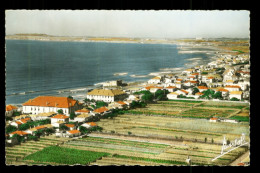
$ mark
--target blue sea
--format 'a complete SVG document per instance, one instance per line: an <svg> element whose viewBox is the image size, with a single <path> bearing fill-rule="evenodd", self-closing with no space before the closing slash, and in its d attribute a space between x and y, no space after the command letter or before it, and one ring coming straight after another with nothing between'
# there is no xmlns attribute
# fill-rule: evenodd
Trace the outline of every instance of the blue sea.
<svg viewBox="0 0 260 173"><path fill-rule="evenodd" d="M90 42L65 42L43 41L21 40L6 40L6 104L19 104L23 103L29 99L42 95L73 96L77 98L84 97L88 89L93 88L94 84L106 81L121 79L125 82L138 81L145 81L152 77L149 73L168 71L166 70L183 69L193 66L204 64L210 62L213 55L203 53L189 54L179 54L177 45L171 44L154 44L120 43ZM125 75L114 75L118 73L125 73Z"/></svg>

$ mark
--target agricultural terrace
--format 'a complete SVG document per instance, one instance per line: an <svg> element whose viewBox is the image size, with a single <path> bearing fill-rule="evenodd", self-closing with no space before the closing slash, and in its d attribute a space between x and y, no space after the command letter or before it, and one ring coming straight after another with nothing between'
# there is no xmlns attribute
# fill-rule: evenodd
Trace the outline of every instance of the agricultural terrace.
<svg viewBox="0 0 260 173"><path fill-rule="evenodd" d="M126 113L133 114L157 115L166 116L178 117L195 118L201 118L208 119L213 117L217 117L228 118L234 116L238 113L240 112L248 106L248 104L229 103L223 102L204 101L199 101L177 100L170 100L168 101L160 101L159 100L157 104L148 104L146 108L139 108L131 110L125 111Z"/></svg>
<svg viewBox="0 0 260 173"><path fill-rule="evenodd" d="M175 118L170 117L154 116L138 115L124 114L116 117L112 119L101 119L97 124L103 128L103 133L114 133L126 135L131 134L131 135L148 137L168 139L172 140L177 139L196 141L203 142L207 137L207 142L211 142L213 138L214 143L221 143L224 135L231 140L241 136L242 133L245 133L248 141L249 139L249 122L233 123L228 123L224 122L212 123L205 119Z"/></svg>
<svg viewBox="0 0 260 173"><path fill-rule="evenodd" d="M69 140L69 138L56 138L55 136L51 135L49 136L42 137L37 141L27 141L24 143L19 144L21 145L17 145L10 147L5 147L6 155L6 164L9 165L31 165L46 164L46 163L27 160L23 160L26 156L32 154L45 148L51 146L64 143L65 142ZM52 165L55 165L55 163L52 163Z"/></svg>
<svg viewBox="0 0 260 173"><path fill-rule="evenodd" d="M93 137L88 137L67 142L62 147L70 148L79 150L96 152L109 153L109 155L102 156L102 159L98 159L94 162L90 163L90 165L155 165L187 165L184 160L189 156L192 160L193 165L227 165L237 158L240 155L247 150L244 148L240 148L229 153L213 162L210 161L216 156L219 155L221 147L220 145L210 144L192 143L186 142L185 144L171 145L152 143L146 142L142 142L127 140L118 139L111 137L113 138Z"/></svg>
<svg viewBox="0 0 260 173"><path fill-rule="evenodd" d="M49 162L52 164L54 163L59 164L73 165L76 164L86 165L92 162L110 154L102 152L97 152L81 150L70 148L66 148L58 146L49 146L40 151L34 153L25 157L24 160L33 160L33 161L46 163Z"/></svg>

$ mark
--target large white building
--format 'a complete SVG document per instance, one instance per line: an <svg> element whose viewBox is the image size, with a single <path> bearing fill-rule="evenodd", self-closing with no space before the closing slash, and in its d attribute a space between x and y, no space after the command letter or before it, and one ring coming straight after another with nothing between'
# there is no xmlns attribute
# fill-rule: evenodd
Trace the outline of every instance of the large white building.
<svg viewBox="0 0 260 173"><path fill-rule="evenodd" d="M23 105L23 113L37 114L41 113L50 112L56 112L61 109L65 115L69 115L71 113L75 113L73 112L82 108L82 105L78 103L78 101L71 98L65 97L45 96L39 96L33 99L30 99L26 102Z"/></svg>
<svg viewBox="0 0 260 173"><path fill-rule="evenodd" d="M93 99L97 101L111 102L123 100L127 97L127 95L124 91L116 89L112 90L108 89L95 89L91 91L92 92L87 93L87 99Z"/></svg>

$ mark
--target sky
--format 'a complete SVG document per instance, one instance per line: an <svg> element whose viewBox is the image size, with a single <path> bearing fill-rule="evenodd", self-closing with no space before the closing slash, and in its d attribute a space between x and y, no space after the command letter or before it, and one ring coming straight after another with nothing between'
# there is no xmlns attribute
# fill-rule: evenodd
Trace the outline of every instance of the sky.
<svg viewBox="0 0 260 173"><path fill-rule="evenodd" d="M6 28L6 35L21 33L38 33L59 36L75 36L108 37L127 37L131 38L135 37L142 38L159 38L163 39L172 38L197 38L195 37L211 38L228 37L233 38L237 37L242 38L249 38L250 30L250 12L245 10L239 11L225 10L227 11L195 11L175 10L169 11L165 10L157 11L111 10L29 10L8 10L5 12Z"/></svg>

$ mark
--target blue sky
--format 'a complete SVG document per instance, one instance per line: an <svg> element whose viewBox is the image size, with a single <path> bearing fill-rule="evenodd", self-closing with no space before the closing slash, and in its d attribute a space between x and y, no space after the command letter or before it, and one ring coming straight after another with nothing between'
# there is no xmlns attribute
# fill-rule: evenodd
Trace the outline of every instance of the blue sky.
<svg viewBox="0 0 260 173"><path fill-rule="evenodd" d="M245 10L241 11L191 11L177 10L169 11L165 10L157 11L135 11L127 10L125 11L101 10L21 10L6 10L6 34L27 33L41 33L60 36L78 36L109 37L130 37L153 38L185 38L204 37L208 38L221 37L239 37L248 38L250 33L250 12Z"/></svg>

